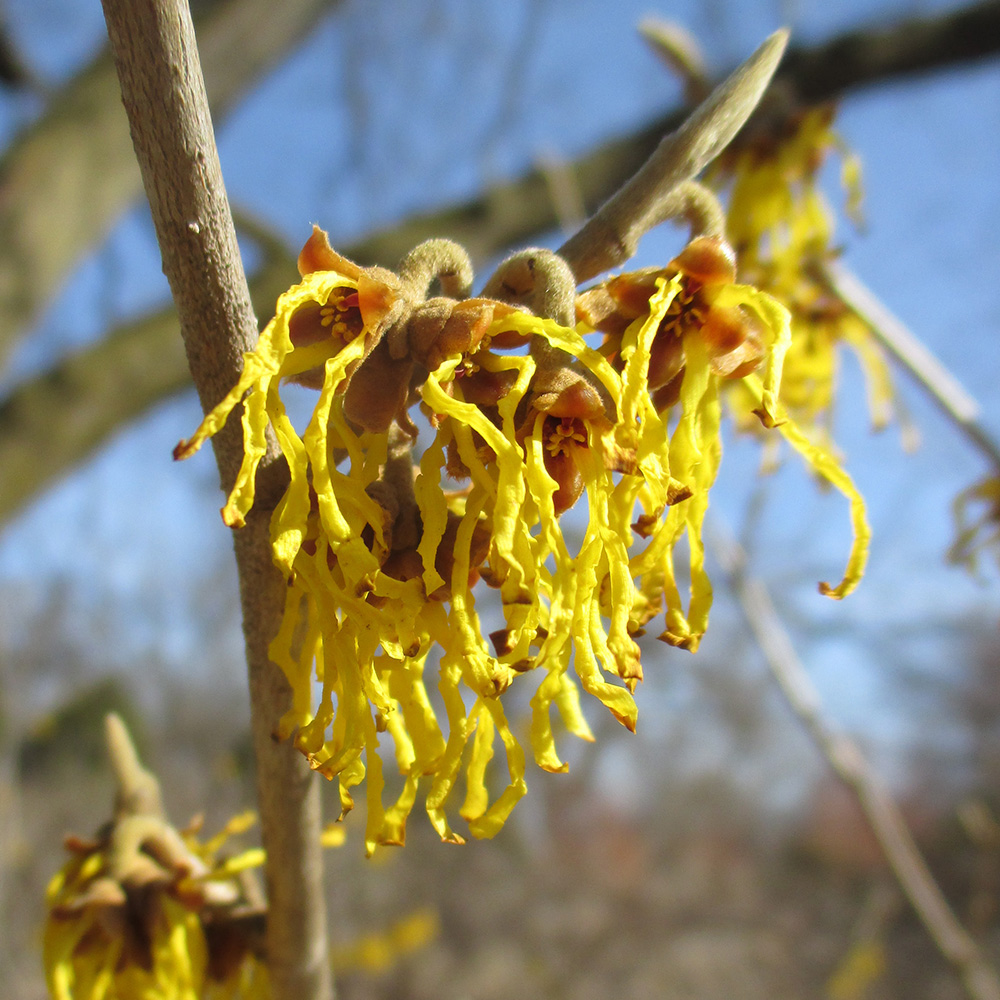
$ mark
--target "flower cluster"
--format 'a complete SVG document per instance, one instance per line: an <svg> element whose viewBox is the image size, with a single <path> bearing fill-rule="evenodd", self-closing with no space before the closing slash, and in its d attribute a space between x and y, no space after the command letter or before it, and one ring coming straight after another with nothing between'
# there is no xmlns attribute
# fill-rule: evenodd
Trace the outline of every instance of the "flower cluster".
<svg viewBox="0 0 1000 1000"><path fill-rule="evenodd" d="M992 551L995 555L1000 549L1000 476L988 476L961 491L956 498L953 505L957 534L948 554L950 561L961 564L974 573L978 568L978 558L983 552Z"/></svg>
<svg viewBox="0 0 1000 1000"><path fill-rule="evenodd" d="M47 892L48 914L44 933L43 956L49 993L53 1000L262 1000L269 996L267 971L263 961L264 910L249 905L239 880L240 873L263 862L262 850L252 849L224 860L219 852L228 837L247 828L253 816L238 816L213 838L199 843L193 829L180 833L155 814L140 812L116 817L92 839L66 838L70 859L53 878Z"/></svg>
<svg viewBox="0 0 1000 1000"><path fill-rule="evenodd" d="M353 807L352 789L367 781L366 848L404 841L406 819L419 794L440 837L458 842L447 807L463 774L465 795L458 811L476 838L495 835L525 790L525 751L505 712L502 695L522 676L535 675L528 740L537 765L552 772L567 769L556 749L554 717L579 738L592 739L580 702L581 689L605 705L626 728L636 726L635 684L643 677L637 638L662 614L664 641L694 651L707 624L712 589L704 567L701 526L720 459L720 385L740 381L764 425L778 427L819 471L853 497L857 538L846 578L830 594L844 595L859 578L867 536L860 501L843 471L786 420L778 401L782 362L789 340L788 311L769 295L735 281L732 253L722 240L696 238L667 268L617 276L575 298L575 282L562 260L545 251L529 251L487 284L485 297L468 298L471 273L461 249L440 240L411 252L396 273L347 262L316 229L299 258L302 281L283 295L237 385L174 454L190 456L243 400L244 462L222 514L227 524L240 527L254 502L254 478L271 428L289 464L290 481L271 518L273 558L287 580L286 612L270 653L290 680L295 702L279 726L317 770L338 781L343 812ZM318 389L313 414L301 434L292 426L279 390L286 379ZM382 744L387 733L401 779L388 806ZM487 769L499 745L506 757L507 785L494 799ZM426 297L435 277L445 295ZM573 530L561 515L577 506ZM674 566L680 551L686 552L686 572Z"/></svg>
<svg viewBox="0 0 1000 1000"><path fill-rule="evenodd" d="M861 188L858 158L847 153L832 127L833 107L828 105L783 117L772 127L763 126L726 153L714 170L714 180L720 184L731 184L725 230L737 252L740 278L777 297L790 311L792 337L784 368L781 401L812 437L826 441L835 396L839 345L846 344L856 355L866 377L871 418L876 429L887 425L893 414L893 390L886 360L865 322L840 300L824 277L824 266L838 254L833 245L834 216L819 187L819 172L830 150L838 149L842 158L842 182L848 194L848 213L857 221L860 216Z"/></svg>

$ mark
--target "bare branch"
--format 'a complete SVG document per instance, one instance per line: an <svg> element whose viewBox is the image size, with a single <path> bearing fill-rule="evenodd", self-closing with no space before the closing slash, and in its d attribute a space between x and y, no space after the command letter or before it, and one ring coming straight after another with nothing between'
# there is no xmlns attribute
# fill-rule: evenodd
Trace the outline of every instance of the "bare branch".
<svg viewBox="0 0 1000 1000"><path fill-rule="evenodd" d="M222 181L190 13L183 0L104 0L105 15L137 156L179 318L193 378L205 409L216 403L238 378L241 352L254 346L257 330ZM277 743L272 735L291 698L287 682L266 654L283 608L284 582L271 561L267 509L258 509L235 538L247 652L258 791L269 888L268 961L275 1000L331 1000L332 984L326 950L326 925L322 886L319 791L305 760L289 743ZM232 484L243 453L240 427L234 422L213 440L223 486ZM277 450L273 443L264 462L275 469Z"/></svg>
<svg viewBox="0 0 1000 1000"><path fill-rule="evenodd" d="M107 235L116 219L140 196L141 190L111 57L105 54L55 94L45 114L13 143L0 160L0 304L0 364L5 360L16 338L32 324L79 258ZM279 18L272 17L273 0L226 0L217 4L198 24L209 91L217 115L222 113L317 22L336 0L285 0Z"/></svg>
<svg viewBox="0 0 1000 1000"><path fill-rule="evenodd" d="M116 421L125 421L187 383L187 367L180 353L162 347L168 328L176 329L176 319L169 310L114 332L107 348L96 344L19 388L0 408L0 466L8 473L0 479L0 521L10 517L23 504L104 441L115 429ZM479 262L509 247L532 241L562 222L551 192L551 169L543 166L510 183L495 186L476 199L414 218L398 226L340 250L361 264L393 264L420 241L446 234L462 243ZM840 75L837 86L870 85L899 74L934 68L997 51L1000 46L1000 3L988 3L934 19L933 30L940 40L923 64L915 62L905 40L912 37L911 21L903 22L881 36L885 44L869 51L880 61L866 63L864 77L855 84ZM612 141L563 168L566 184L573 183L575 195L588 205L598 205L640 167L664 133L679 125L684 115L679 110L622 139ZM131 411L115 413L121 401L99 381L91 392L77 378L123 355L132 356L156 357L155 379L134 382L127 395ZM796 90L816 90L809 80L824 72L829 53L856 37L854 33L817 48L789 50L777 77ZM295 254L284 249L286 281L253 296L262 316L268 316L278 292L295 280ZM976 22L983 30L975 43L961 44L966 34L955 26ZM22 482L17 471L29 456L34 463ZM59 394L57 389L65 377L73 392ZM7 248L0 243L0 271ZM45 412L35 404L45 399L50 408ZM53 444L64 439L70 443L64 449ZM989 29L989 17L997 18L997 27ZM821 89L831 97L829 80ZM45 439L46 449L34 446Z"/></svg>
<svg viewBox="0 0 1000 1000"><path fill-rule="evenodd" d="M752 113L773 75L787 43L788 31L782 30L772 35L742 64L706 98L675 133L667 136L640 170L572 237L558 251L571 267L579 284L633 257L642 235L670 215L670 194L681 183L692 179L727 146Z"/></svg>
<svg viewBox="0 0 1000 1000"><path fill-rule="evenodd" d="M907 327L878 298L860 279L839 262L827 263L824 276L838 296L869 326L875 336L931 397L943 412L996 469L1000 471L1000 447L981 422L981 407L955 377Z"/></svg>
<svg viewBox="0 0 1000 1000"><path fill-rule="evenodd" d="M764 583L746 573L746 557L740 545L720 529L717 520L707 539L718 561L728 575L728 582L739 601L781 693L831 767L856 796L901 887L943 956L954 966L971 1000L1000 1000L1000 978L956 918L917 847L901 813L891 795L853 740L830 725L824 718L819 696L798 656Z"/></svg>
<svg viewBox="0 0 1000 1000"><path fill-rule="evenodd" d="M868 27L850 31L815 47L789 49L778 78L792 88L797 98L806 103L817 103L842 97L847 91L910 74L927 72L996 55L1000 47L1000 1L987 1L929 16L906 19L882 28Z"/></svg>

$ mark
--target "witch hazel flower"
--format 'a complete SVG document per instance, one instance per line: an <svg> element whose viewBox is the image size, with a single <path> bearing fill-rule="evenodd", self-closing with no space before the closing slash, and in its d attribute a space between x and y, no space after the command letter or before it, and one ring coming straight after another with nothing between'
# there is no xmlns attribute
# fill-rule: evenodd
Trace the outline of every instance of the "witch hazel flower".
<svg viewBox="0 0 1000 1000"><path fill-rule="evenodd" d="M676 203L693 226L689 245L664 267L618 274L580 292L578 276L602 271L544 249L523 250L503 262L477 297L472 295L472 269L464 249L444 239L420 244L394 270L359 266L333 251L324 232L315 228L298 259L302 280L283 294L236 384L174 455L191 456L241 405L245 456L222 513L226 524L239 529L255 504L255 474L272 434L288 463L287 488L270 515L271 556L287 582L283 619L270 651L292 686L293 702L275 736L293 741L315 770L338 783L342 816L363 786L366 800L366 849L404 842L407 817L419 800L442 839L460 843L456 814L475 838L496 835L526 790L527 756L544 771L565 771L556 731L592 740L583 695L599 702L630 730L636 727L635 691L643 676L641 637L653 622L665 643L694 651L707 627L712 595L700 536L721 457L721 388L739 383L763 429L789 439L813 468L850 497L856 535L844 580L825 591L838 598L857 585L869 538L861 498L835 459L803 436L779 402L782 366L789 342L789 313L776 298L738 281L713 197L685 180L679 202L672 186L650 217L669 218ZM751 58L766 63L726 84L695 117L697 129L732 128L734 100L747 115L784 45L778 36ZM306 425L294 427L282 398L290 381L317 393ZM530 688L527 730L508 716L514 689ZM491 774L501 760L507 780L499 786Z"/></svg>

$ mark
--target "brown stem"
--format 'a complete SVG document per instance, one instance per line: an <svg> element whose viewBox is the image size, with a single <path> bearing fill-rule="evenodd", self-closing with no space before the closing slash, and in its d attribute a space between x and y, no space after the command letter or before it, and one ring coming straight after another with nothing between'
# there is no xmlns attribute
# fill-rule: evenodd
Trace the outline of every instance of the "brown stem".
<svg viewBox="0 0 1000 1000"><path fill-rule="evenodd" d="M102 0L133 139L168 278L177 308L192 374L205 410L214 405L237 379L242 353L256 342L257 329L222 180L190 14L184 0ZM326 951L326 926L321 874L319 790L303 758L290 745L277 743L271 735L290 700L289 687L267 653L283 604L283 581L271 562L266 510L257 510L235 538L246 642L259 801L269 889L268 958L273 995L278 1000L331 1000L333 991ZM232 483L242 455L239 422L233 422L212 440L224 489ZM264 464L281 472L273 443Z"/></svg>

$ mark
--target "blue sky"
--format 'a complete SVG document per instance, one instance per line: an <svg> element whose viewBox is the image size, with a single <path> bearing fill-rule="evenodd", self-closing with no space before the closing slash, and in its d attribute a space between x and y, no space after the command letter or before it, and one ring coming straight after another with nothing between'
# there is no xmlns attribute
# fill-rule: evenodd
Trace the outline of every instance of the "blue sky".
<svg viewBox="0 0 1000 1000"><path fill-rule="evenodd" d="M633 27L651 8L640 2L420 3L347 3L218 129L223 167L231 197L298 245L314 220L329 230L336 245L524 170L542 156L572 156L674 104L679 89L644 47ZM903 455L897 428L871 436L857 366L845 360L836 434L869 504L875 535L869 574L856 595L836 605L816 595L816 580L838 577L848 548L846 503L819 490L793 461L762 485L755 475L760 451L752 441L728 446L713 503L733 525L743 525L750 498L763 495L763 511L752 533L755 566L770 581L833 717L868 734L890 756L915 738L915 722L897 680L900 665L933 673L960 661L971 628L994 629L999 616L995 572L983 584L943 562L953 531L949 506L955 494L986 471L982 461L900 373L896 383L924 442L917 455ZM216 513L221 502L208 453L178 466L169 458L172 445L199 422L197 402L191 393L159 407L56 487L0 534L0 627L11 640L44 607L53 582L62 584L70 631L86 645L105 644L109 666L129 671L154 657L179 674L240 676L229 538ZM838 129L865 165L866 232L841 229L846 261L977 395L992 433L1000 436L1000 404L996 392L1000 335L1000 184L1000 64L994 62L873 88L844 100ZM106 326L165 299L166 289L147 215L137 208L76 272L5 378L24 377L64 351L99 336ZM739 3L721 1L660 7L703 40L715 67L731 66L781 23L791 23L797 40L818 40L855 24L952 6L926 3ZM55 83L94 52L103 31L98 5L77 0L7 0L10 29L38 74ZM696 660L665 650L647 671L650 704L670 695L670 674L698 669ZM0 135L9 135L38 109L32 98L0 97ZM644 240L640 263L663 261L677 251L680 233L667 229ZM225 628L214 633L190 626L198 605L210 600ZM725 658L728 629L721 629L717 647L710 632L702 656Z"/></svg>

